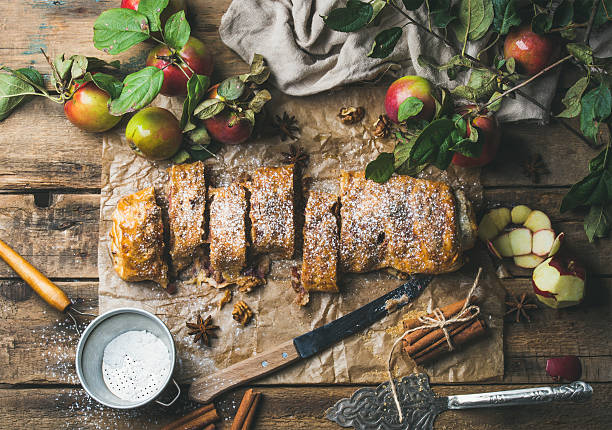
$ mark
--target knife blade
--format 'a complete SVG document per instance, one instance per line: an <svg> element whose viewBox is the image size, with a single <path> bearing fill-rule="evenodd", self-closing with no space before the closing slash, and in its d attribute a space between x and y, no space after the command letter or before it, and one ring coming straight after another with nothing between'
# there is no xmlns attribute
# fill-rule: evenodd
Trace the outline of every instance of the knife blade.
<svg viewBox="0 0 612 430"><path fill-rule="evenodd" d="M387 316L390 311L388 303L393 303L395 310L401 308L415 299L430 282L434 276L428 275L414 275L408 281L391 291L363 306L331 322L299 336L276 347L234 364L216 373L196 379L192 384L189 391L189 396L192 400L203 403L209 402L219 395L231 389L271 373L302 359L310 357L330 347L337 342L360 331Z"/></svg>

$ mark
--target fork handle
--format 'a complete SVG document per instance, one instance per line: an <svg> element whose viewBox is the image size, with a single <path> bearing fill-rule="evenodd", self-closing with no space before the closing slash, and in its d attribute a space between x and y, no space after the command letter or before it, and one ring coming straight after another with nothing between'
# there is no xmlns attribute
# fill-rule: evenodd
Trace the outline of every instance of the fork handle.
<svg viewBox="0 0 612 430"><path fill-rule="evenodd" d="M556 387L542 387L483 393L449 396L448 399L448 405L449 409L464 409L505 406L526 405L550 402L553 401L578 401L587 400L591 398L593 391L592 387L588 383L577 381L570 384Z"/></svg>

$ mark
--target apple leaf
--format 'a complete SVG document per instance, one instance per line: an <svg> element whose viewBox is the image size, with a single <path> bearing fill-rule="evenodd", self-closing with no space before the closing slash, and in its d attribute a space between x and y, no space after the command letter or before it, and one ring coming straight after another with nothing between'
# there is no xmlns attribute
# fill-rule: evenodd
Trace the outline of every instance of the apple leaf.
<svg viewBox="0 0 612 430"><path fill-rule="evenodd" d="M161 27L160 16L163 10L167 7L169 0L140 0L137 8L138 12L146 16L148 20L150 27L150 31L160 31Z"/></svg>
<svg viewBox="0 0 612 430"><path fill-rule="evenodd" d="M531 25L532 31L538 34L544 34L548 32L552 28L553 22L553 16L547 13L539 13L532 18Z"/></svg>
<svg viewBox="0 0 612 430"><path fill-rule="evenodd" d="M260 54L255 53L252 60L249 73L243 74L238 77L244 82L252 82L258 85L262 84L269 78L270 74L269 68L265 64L264 57Z"/></svg>
<svg viewBox="0 0 612 430"><path fill-rule="evenodd" d="M374 58L384 58L388 56L392 53L402 34L402 30L401 27L391 27L393 28L386 29L376 35L371 49L367 56Z"/></svg>
<svg viewBox="0 0 612 430"><path fill-rule="evenodd" d="M123 52L135 45L149 38L149 26L147 17L139 12L129 9L119 8L115 8L104 11L97 19L94 24L94 46L98 49L113 55Z"/></svg>
<svg viewBox="0 0 612 430"><path fill-rule="evenodd" d="M22 68L15 70L5 66L1 66L0 70L4 70L8 72L19 79L32 86L36 88L42 89L44 85L44 80L41 74L36 69L30 68Z"/></svg>
<svg viewBox="0 0 612 430"><path fill-rule="evenodd" d="M73 58L65 59L65 54L62 53L57 55L53 61L53 65L60 81L66 79L71 69L73 61Z"/></svg>
<svg viewBox="0 0 612 430"><path fill-rule="evenodd" d="M612 175L608 170L594 171L577 183L572 186L570 190L563 198L560 211L565 212L580 206L601 205L606 203L612 199Z"/></svg>
<svg viewBox="0 0 612 430"><path fill-rule="evenodd" d="M590 243L594 242L595 238L603 238L609 234L611 217L607 208L603 206L593 205L584 219L584 230Z"/></svg>
<svg viewBox="0 0 612 430"><path fill-rule="evenodd" d="M177 50L181 50L188 41L191 33L191 28L185 16L185 11L181 10L170 17L166 23L164 33L165 39L169 46Z"/></svg>
<svg viewBox="0 0 612 430"><path fill-rule="evenodd" d="M107 68L111 68L118 69L120 68L120 64L119 60L114 60L110 62L107 62L103 60L99 59L95 57L86 57L88 61L88 68L87 70L91 72L101 70Z"/></svg>
<svg viewBox="0 0 612 430"><path fill-rule="evenodd" d="M423 108L424 104L421 100L416 97L409 97L400 104L398 111L398 120L401 122L415 116L421 112Z"/></svg>
<svg viewBox="0 0 612 430"><path fill-rule="evenodd" d="M410 158L414 164L425 164L437 159L442 145L450 135L455 128L453 121L447 118L441 118L431 122L419 135L416 139L410 153Z"/></svg>
<svg viewBox="0 0 612 430"><path fill-rule="evenodd" d="M450 0L429 0L429 15L434 26L441 28L446 28L449 24L458 18L451 12L451 4Z"/></svg>
<svg viewBox="0 0 612 430"><path fill-rule="evenodd" d="M378 183L384 183L390 179L394 172L394 154L391 153L381 152L375 160L371 161L366 167L365 172L365 177Z"/></svg>
<svg viewBox="0 0 612 430"><path fill-rule="evenodd" d="M346 8L340 8L332 10L328 16L322 16L325 24L330 28L336 31L345 32L354 32L366 26L370 21L374 13L373 8L371 4L358 1L352 1L348 3Z"/></svg>
<svg viewBox="0 0 612 430"><path fill-rule="evenodd" d="M80 55L73 55L69 58L72 60L71 72L71 78L75 79L83 76L87 71L88 66L88 62L87 57Z"/></svg>
<svg viewBox="0 0 612 430"><path fill-rule="evenodd" d="M243 81L238 76L234 76L226 79L222 81L217 90L218 95L223 98L230 101L237 100L243 94L245 89L245 85Z"/></svg>
<svg viewBox="0 0 612 430"><path fill-rule="evenodd" d="M562 101L566 108L562 112L557 115L557 117L567 118L571 118L575 117L579 115L581 111L581 99L588 85L589 81L588 77L582 77L571 86L566 93Z"/></svg>
<svg viewBox="0 0 612 430"><path fill-rule="evenodd" d="M0 121L1 121L8 117L13 110L26 99L26 97L34 92L34 87L18 77L11 75L2 73L0 76Z"/></svg>
<svg viewBox="0 0 612 430"><path fill-rule="evenodd" d="M555 10L553 17L553 25L555 28L568 26L572 21L574 14L574 7L573 3L568 0L563 0Z"/></svg>
<svg viewBox="0 0 612 430"><path fill-rule="evenodd" d="M590 46L580 43L567 43L566 48L571 55L579 61L587 65L592 65L594 60L593 56L593 52Z"/></svg>
<svg viewBox="0 0 612 430"><path fill-rule="evenodd" d="M184 101L180 124L181 130L188 131L195 129L196 127L192 120L193 115L196 108L205 97L210 83L209 77L204 75L194 74L189 78L187 85L187 96Z"/></svg>
<svg viewBox="0 0 612 430"><path fill-rule="evenodd" d="M517 26L521 24L521 18L517 11L515 0L492 0L493 8L494 12L493 27L500 35L507 35L512 26Z"/></svg>
<svg viewBox="0 0 612 430"><path fill-rule="evenodd" d="M211 118L220 113L225 109L225 104L222 100L215 98L211 98L213 99L208 99L199 104L194 111L194 115L200 119L203 120Z"/></svg>
<svg viewBox="0 0 612 430"><path fill-rule="evenodd" d="M110 107L110 114L118 116L141 109L147 105L158 95L163 83L164 76L162 70L152 66L149 66L137 72L127 75L123 82L123 89L119 98L111 102Z"/></svg>
<svg viewBox="0 0 612 430"><path fill-rule="evenodd" d="M494 12L492 2L488 0L461 0L458 9L458 20L454 22L452 27L458 40L463 41L466 35L469 40L477 40L481 38L486 34L494 19Z"/></svg>
<svg viewBox="0 0 612 430"><path fill-rule="evenodd" d="M581 103L580 126L583 134L594 141L597 141L597 135L599 127L599 123L610 116L612 109L612 96L608 87L602 82L600 86L591 90L582 97Z"/></svg>
<svg viewBox="0 0 612 430"><path fill-rule="evenodd" d="M257 92L252 99L248 102L248 109L252 110L253 112L258 113L262 110L265 104L272 99L272 97L269 91L264 89Z"/></svg>
<svg viewBox="0 0 612 430"><path fill-rule="evenodd" d="M107 92L112 100L118 99L120 96L123 89L123 83L114 77L110 75L104 73L98 72L94 74L87 72L83 78L76 81L77 83L92 82L99 88Z"/></svg>
<svg viewBox="0 0 612 430"><path fill-rule="evenodd" d="M402 2L404 6L407 10L412 11L416 10L420 8L424 2L424 0L402 0Z"/></svg>

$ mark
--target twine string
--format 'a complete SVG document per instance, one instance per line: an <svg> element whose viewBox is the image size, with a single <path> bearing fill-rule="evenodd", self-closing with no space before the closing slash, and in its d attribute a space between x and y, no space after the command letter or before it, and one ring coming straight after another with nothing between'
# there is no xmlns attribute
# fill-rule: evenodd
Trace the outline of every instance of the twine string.
<svg viewBox="0 0 612 430"><path fill-rule="evenodd" d="M468 293L462 308L454 317L447 319L438 307L433 310L433 317L426 315L419 317L418 320L422 325L405 331L400 337L396 339L391 349L389 354L387 372L394 402L398 411L400 424L403 420L403 415L392 373L392 361L394 352L397 346L405 336L415 331L432 328L442 330L448 345L450 351L455 350L449 333L447 327L456 323L466 322L474 319L480 314L480 308L476 305L470 304L470 300L478 284L482 271L481 266L478 270L476 277L472 286Z"/></svg>

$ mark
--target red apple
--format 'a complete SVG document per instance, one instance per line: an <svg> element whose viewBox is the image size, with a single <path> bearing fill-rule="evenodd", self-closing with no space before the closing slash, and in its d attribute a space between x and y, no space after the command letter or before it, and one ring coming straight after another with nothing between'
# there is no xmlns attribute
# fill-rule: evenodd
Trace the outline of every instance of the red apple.
<svg viewBox="0 0 612 430"><path fill-rule="evenodd" d="M514 58L517 66L517 71L529 75L534 75L549 65L556 56L557 50L553 38L550 36L537 34L531 31L531 27L528 25L510 31L506 37L504 44L504 58Z"/></svg>
<svg viewBox="0 0 612 430"><path fill-rule="evenodd" d="M481 155L477 158L468 157L459 153L455 153L452 160L452 164L463 167L480 167L486 165L494 159L500 146L501 135L499 127L493 114L489 112L485 114L480 114L471 120L471 125L478 128L478 132L483 140L483 146ZM473 109L477 109L477 106L469 105L458 110L458 114L464 114L468 110ZM471 127L467 127L467 137L470 137L470 131Z"/></svg>
<svg viewBox="0 0 612 430"><path fill-rule="evenodd" d="M239 144L247 140L250 136L253 130L253 126L248 119L239 117L235 112L231 112L228 108L211 118L203 120L204 125L209 133L212 139L222 143L232 145Z"/></svg>
<svg viewBox="0 0 612 430"><path fill-rule="evenodd" d="M532 283L534 291L538 300L550 307L555 308L561 308L571 306L578 304L584 299L586 272L583 266L573 258L561 257L563 256L555 255L546 260L535 268L532 277Z"/></svg>
<svg viewBox="0 0 612 430"><path fill-rule="evenodd" d="M103 132L112 128L121 120L121 116L114 116L109 113L108 104L110 97L108 93L100 89L92 82L79 85L71 98L64 105L65 114L69 121L78 127L86 131L93 132Z"/></svg>
<svg viewBox="0 0 612 430"><path fill-rule="evenodd" d="M160 17L162 24L164 24L170 16L177 12L181 10L187 10L186 0L169 0L168 6L165 8ZM121 8L125 8L134 10L138 10L138 7L140 0L122 0L121 4Z"/></svg>
<svg viewBox="0 0 612 430"><path fill-rule="evenodd" d="M169 60L172 55L169 49L163 45L159 45L150 52L146 61L146 66L153 66L163 70L164 74L164 81L161 89L161 93L168 96L186 95L186 86L188 79L194 72L201 75L211 76L213 69L213 57L202 41L191 36L185 46L175 56L174 60L180 63L185 62L180 67L176 64L172 64Z"/></svg>
<svg viewBox="0 0 612 430"><path fill-rule="evenodd" d="M398 113L400 105L409 97L415 97L421 100L424 104L420 113L414 117L415 119L431 120L435 112L435 101L432 95L432 87L429 81L419 76L408 75L398 79L391 84L387 91L385 99L385 109L388 116L393 122L398 123Z"/></svg>

